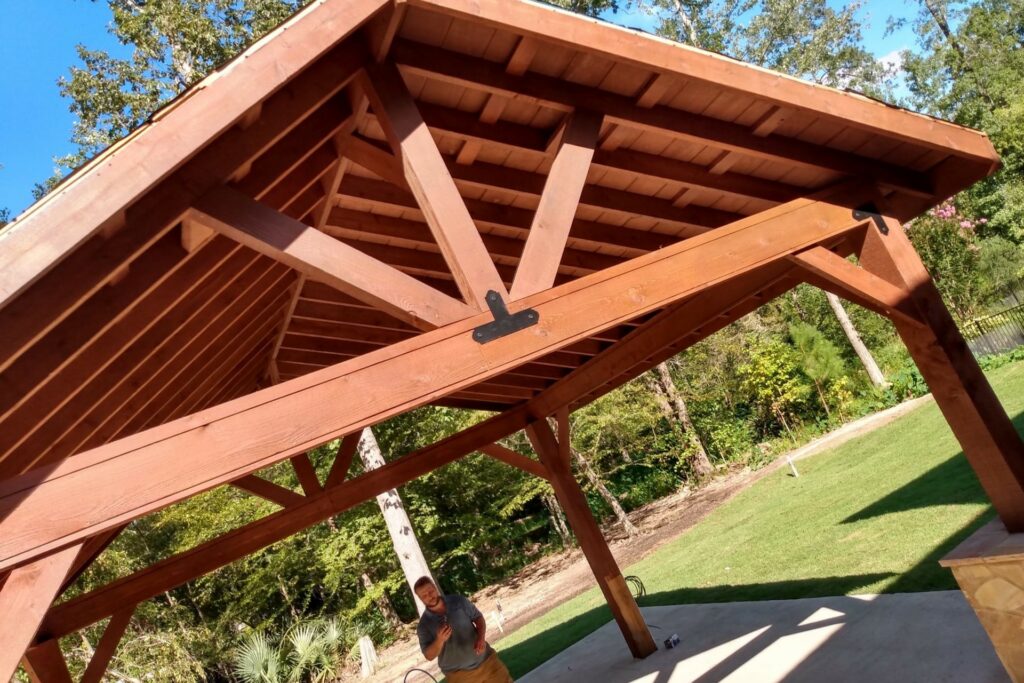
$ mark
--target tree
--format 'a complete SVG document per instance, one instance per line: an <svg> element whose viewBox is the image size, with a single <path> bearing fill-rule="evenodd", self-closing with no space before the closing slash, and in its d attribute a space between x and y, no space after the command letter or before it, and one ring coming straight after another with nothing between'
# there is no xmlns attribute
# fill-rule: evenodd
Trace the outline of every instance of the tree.
<svg viewBox="0 0 1024 683"><path fill-rule="evenodd" d="M415 583L420 577L427 576L433 580L433 576L427 563L401 498L396 489L391 489L375 497L385 520L391 541L416 604L418 613L423 613L424 605L413 589ZM365 428L362 433L357 447L360 458L366 471L377 469L386 464L380 447L371 428ZM362 580L368 589L373 587L369 577L364 571Z"/></svg>
<svg viewBox="0 0 1024 683"><path fill-rule="evenodd" d="M826 291L825 296L843 331L868 375L872 385L878 388L884 388L888 384L876 361L863 341L844 306L836 295Z"/></svg>
<svg viewBox="0 0 1024 683"><path fill-rule="evenodd" d="M676 385L669 368L668 362L664 362L657 365L652 372L652 386L657 396L661 399L662 409L670 420L674 418L681 429L691 454L688 459L689 465L698 479L704 478L712 472L713 468L703 443L690 416L689 411L683 398Z"/></svg>
<svg viewBox="0 0 1024 683"><path fill-rule="evenodd" d="M844 366L838 349L813 327L804 323L790 325L790 335L796 348L800 355L803 369L806 375L812 380L819 396L820 401L829 418L832 418L825 392L825 385L843 376Z"/></svg>

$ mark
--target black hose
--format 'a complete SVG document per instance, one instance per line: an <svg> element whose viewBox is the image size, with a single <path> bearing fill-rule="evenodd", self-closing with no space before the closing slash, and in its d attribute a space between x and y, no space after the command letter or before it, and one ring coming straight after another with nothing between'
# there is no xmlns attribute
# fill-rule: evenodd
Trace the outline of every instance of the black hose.
<svg viewBox="0 0 1024 683"><path fill-rule="evenodd" d="M422 669L416 668L412 668L406 672L403 683L407 683L409 675L414 672L420 672L425 674L431 678L435 683L438 683L437 679L431 674L427 671Z"/></svg>

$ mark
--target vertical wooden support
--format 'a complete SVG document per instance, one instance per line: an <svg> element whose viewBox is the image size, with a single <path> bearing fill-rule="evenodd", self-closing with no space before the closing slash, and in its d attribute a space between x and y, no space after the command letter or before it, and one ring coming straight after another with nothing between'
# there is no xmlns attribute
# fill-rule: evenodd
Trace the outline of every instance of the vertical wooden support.
<svg viewBox="0 0 1024 683"><path fill-rule="evenodd" d="M1024 444L968 347L933 282L898 220L884 215L878 223L869 226L859 257L863 268L907 291L923 325L912 325L894 316L893 320L896 327L987 494L1009 532L1024 532Z"/></svg>
<svg viewBox="0 0 1024 683"><path fill-rule="evenodd" d="M81 543L64 549L12 570L0 591L0 681L9 681L14 674L22 655L28 647L47 611L78 556ZM44 665L48 659L46 653L34 655Z"/></svg>
<svg viewBox="0 0 1024 683"><path fill-rule="evenodd" d="M396 155L401 159L405 177L467 304L487 311L486 296L488 290L494 290L507 300L507 291L435 143L396 66L386 61L369 69L364 84L373 109Z"/></svg>
<svg viewBox="0 0 1024 683"><path fill-rule="evenodd" d="M545 420L537 421L527 428L527 434L550 474L551 484L614 616L634 658L644 658L656 651L657 647L640 611L588 506L585 496L571 472L568 435L568 413L563 409L559 414L559 432L562 436L560 443Z"/></svg>
<svg viewBox="0 0 1024 683"><path fill-rule="evenodd" d="M41 644L31 648L26 652L24 660L24 667L32 683L72 683L72 679L62 652L56 640L48 640Z"/></svg>

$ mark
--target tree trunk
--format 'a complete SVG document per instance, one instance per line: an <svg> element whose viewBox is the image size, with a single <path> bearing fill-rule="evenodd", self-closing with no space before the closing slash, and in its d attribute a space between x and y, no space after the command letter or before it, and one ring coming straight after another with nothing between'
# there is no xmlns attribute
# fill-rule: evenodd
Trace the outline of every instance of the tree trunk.
<svg viewBox="0 0 1024 683"><path fill-rule="evenodd" d="M561 507L553 493L547 492L542 495L542 500L549 511L552 521L553 526L561 541L563 547L568 548L572 546L572 537L564 518L564 513Z"/></svg>
<svg viewBox="0 0 1024 683"><path fill-rule="evenodd" d="M639 531L629 519L618 501L607 488L589 462L579 451L574 448L570 447L570 452L589 482L598 492L605 501L612 509L618 521L629 536L635 536Z"/></svg>
<svg viewBox="0 0 1024 683"><path fill-rule="evenodd" d="M410 590L413 595L418 613L421 614L425 608L413 589L415 582L422 576L433 578L401 499L396 489L392 489L377 496L377 501L383 515L394 547ZM364 468L367 472L383 466L385 462L378 443L371 429L366 427L362 433L357 449Z"/></svg>
<svg viewBox="0 0 1024 683"><path fill-rule="evenodd" d="M398 629L401 625L401 621L396 612L388 597L385 593L381 592L381 594L374 598L374 601L389 627L393 631ZM362 583L367 592L373 592L375 585L368 573L364 572L360 575Z"/></svg>
<svg viewBox="0 0 1024 683"><path fill-rule="evenodd" d="M678 391L671 376L667 363L662 362L655 367L656 385L663 395L666 404L670 407L671 412L680 424L693 452L689 459L690 465L698 478L703 478L712 472L713 468L705 448L691 420L684 400Z"/></svg>
<svg viewBox="0 0 1024 683"><path fill-rule="evenodd" d="M873 385L879 388L884 388L888 384L873 357L861 338L838 297L831 293L826 292L826 297L846 336L865 369Z"/></svg>

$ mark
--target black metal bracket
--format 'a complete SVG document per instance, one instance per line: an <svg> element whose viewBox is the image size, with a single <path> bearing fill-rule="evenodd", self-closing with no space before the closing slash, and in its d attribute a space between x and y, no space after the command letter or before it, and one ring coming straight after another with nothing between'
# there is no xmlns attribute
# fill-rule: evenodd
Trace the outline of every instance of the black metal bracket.
<svg viewBox="0 0 1024 683"><path fill-rule="evenodd" d="M884 235L889 235L889 229L885 221L879 213L877 208L873 202L868 202L853 210L852 215L854 219L859 220L869 219L873 220L880 232Z"/></svg>
<svg viewBox="0 0 1024 683"><path fill-rule="evenodd" d="M539 314L533 309L526 309L513 314L509 313L506 304L498 293L493 290L489 290L485 298L489 308L495 320L475 328L472 334L474 340L481 344L487 343L534 325L539 322Z"/></svg>

